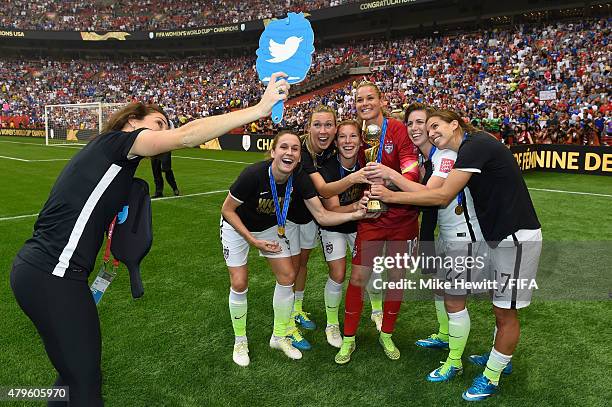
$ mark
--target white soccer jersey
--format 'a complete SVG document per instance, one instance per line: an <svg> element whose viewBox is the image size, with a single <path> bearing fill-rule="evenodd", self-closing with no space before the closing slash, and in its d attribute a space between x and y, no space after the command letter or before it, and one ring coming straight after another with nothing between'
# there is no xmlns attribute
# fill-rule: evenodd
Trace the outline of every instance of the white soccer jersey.
<svg viewBox="0 0 612 407"><path fill-rule="evenodd" d="M468 188L464 188L465 196L465 202L463 202L463 213L457 215L455 210L458 205L458 201L457 197L445 208L438 209L438 223L440 234L440 238L445 241L468 240L482 241L484 240L476 214L472 197ZM432 175L446 179L453 168L457 157L457 153L449 149L443 150L437 149L432 156L432 163L433 171Z"/></svg>

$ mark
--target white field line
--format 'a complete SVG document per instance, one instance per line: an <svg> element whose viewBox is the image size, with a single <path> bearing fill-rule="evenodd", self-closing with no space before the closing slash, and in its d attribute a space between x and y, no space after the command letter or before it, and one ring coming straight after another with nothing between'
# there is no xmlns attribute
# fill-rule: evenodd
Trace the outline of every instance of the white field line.
<svg viewBox="0 0 612 407"><path fill-rule="evenodd" d="M39 159L31 160L5 156L0 156L0 158L5 159L18 161L23 162L46 162L63 161L67 161L71 160L69 158L61 159Z"/></svg>
<svg viewBox="0 0 612 407"><path fill-rule="evenodd" d="M176 199L186 198L190 197L203 196L215 194L228 192L228 190L218 190L214 191L210 191L198 193L189 194L177 196L172 196L153 199L152 202L162 201ZM534 188L528 188L531 190L546 192L563 193L569 194L602 197L612 198L612 195L608 194L589 193L585 192L569 191L557 190ZM35 214L21 215L6 217L0 217L0 221L7 221L34 217L38 216L38 213Z"/></svg>
<svg viewBox="0 0 612 407"><path fill-rule="evenodd" d="M532 188L527 188L530 190L546 192L563 193L567 194L584 195L592 196L605 197L612 197L612 195L608 194L591 193L583 192L572 191L558 190L552 189Z"/></svg>
<svg viewBox="0 0 612 407"><path fill-rule="evenodd" d="M44 147L59 147L72 148L76 148L81 149L84 145L85 144L73 145L48 145L41 143L20 142L16 141L0 140L0 143L18 144L23 145L28 145Z"/></svg>
<svg viewBox="0 0 612 407"><path fill-rule="evenodd" d="M229 160L218 159L204 158L181 156L173 155L172 158L177 158L195 160L209 161L218 162L234 163L241 164L253 164L256 162L248 162Z"/></svg>
<svg viewBox="0 0 612 407"><path fill-rule="evenodd" d="M0 158L11 160L13 160L23 162L29 162L29 160L23 159L12 157L4 156L0 156Z"/></svg>
<svg viewBox="0 0 612 407"><path fill-rule="evenodd" d="M166 200L186 198L190 197L212 195L212 194L225 193L229 190L215 190L217 191L212 191L197 193L175 196L164 197L160 198L152 199L152 202L162 201ZM0 217L0 221L7 221L20 219L27 218L37 217L38 213L33 214L21 215L16 216L6 217Z"/></svg>

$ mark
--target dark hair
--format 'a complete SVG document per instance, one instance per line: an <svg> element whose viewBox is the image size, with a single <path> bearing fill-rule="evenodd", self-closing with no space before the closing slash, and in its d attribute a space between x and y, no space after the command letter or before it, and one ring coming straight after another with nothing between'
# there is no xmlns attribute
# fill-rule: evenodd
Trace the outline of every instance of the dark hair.
<svg viewBox="0 0 612 407"><path fill-rule="evenodd" d="M275 136L271 143L269 151L266 152L266 159L270 160L272 159L271 155L271 151L275 149L278 143L278 141L283 135L290 134L295 136L301 144L301 140L300 137L297 132L292 129L281 129Z"/></svg>
<svg viewBox="0 0 612 407"><path fill-rule="evenodd" d="M447 123L451 123L455 119L464 132L473 133L479 131L481 131L470 123L465 121L457 112L451 110L445 109L439 110L432 110L427 112L427 121L433 117L438 117Z"/></svg>
<svg viewBox="0 0 612 407"><path fill-rule="evenodd" d="M101 134L105 134L109 132L122 130L127 123L129 119L133 119L142 120L146 116L152 113L161 113L165 118L170 126L170 122L168 116L160 106L152 104L145 104L141 102L132 102L127 105L113 114L106 123L103 128Z"/></svg>
<svg viewBox="0 0 612 407"><path fill-rule="evenodd" d="M423 103L418 102L414 102L414 103L409 104L406 108L404 112L404 123L407 123L409 115L413 112L416 111L425 111L427 115L427 118L429 118L429 114L435 110L431 107Z"/></svg>

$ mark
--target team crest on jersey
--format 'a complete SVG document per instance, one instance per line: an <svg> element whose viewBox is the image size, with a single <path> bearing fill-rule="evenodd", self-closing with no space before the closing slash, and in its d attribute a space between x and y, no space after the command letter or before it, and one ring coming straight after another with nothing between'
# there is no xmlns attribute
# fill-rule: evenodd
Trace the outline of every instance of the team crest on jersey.
<svg viewBox="0 0 612 407"><path fill-rule="evenodd" d="M448 173L452 170L455 161L451 159L445 158L444 157L441 161L440 168L440 172L447 173Z"/></svg>
<svg viewBox="0 0 612 407"><path fill-rule="evenodd" d="M387 154L391 154L393 152L394 146L392 143L385 143L384 150Z"/></svg>
<svg viewBox="0 0 612 407"><path fill-rule="evenodd" d="M223 249L223 255L225 260L227 260L229 256L229 248L224 246Z"/></svg>
<svg viewBox="0 0 612 407"><path fill-rule="evenodd" d="M333 243L329 242L325 244L325 250L327 254L331 254L333 251Z"/></svg>

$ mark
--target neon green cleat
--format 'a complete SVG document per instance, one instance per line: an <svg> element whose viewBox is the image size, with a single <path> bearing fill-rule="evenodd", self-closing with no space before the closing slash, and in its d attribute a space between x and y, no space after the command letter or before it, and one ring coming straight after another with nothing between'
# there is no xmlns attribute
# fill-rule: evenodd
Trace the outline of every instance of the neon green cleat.
<svg viewBox="0 0 612 407"><path fill-rule="evenodd" d="M350 361L352 353L355 351L356 346L354 337L349 338L345 337L342 343L342 345L339 351L335 357L335 363L342 365L347 363Z"/></svg>
<svg viewBox="0 0 612 407"><path fill-rule="evenodd" d="M371 312L371 321L375 323L377 331L381 332L382 325L383 319L383 312L381 311Z"/></svg>
<svg viewBox="0 0 612 407"><path fill-rule="evenodd" d="M398 360L400 357L400 352L398 348L394 344L392 339L392 335L381 332L379 338L379 342L383 348L384 351L388 358L392 360Z"/></svg>

